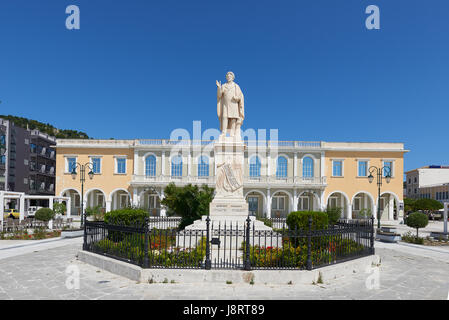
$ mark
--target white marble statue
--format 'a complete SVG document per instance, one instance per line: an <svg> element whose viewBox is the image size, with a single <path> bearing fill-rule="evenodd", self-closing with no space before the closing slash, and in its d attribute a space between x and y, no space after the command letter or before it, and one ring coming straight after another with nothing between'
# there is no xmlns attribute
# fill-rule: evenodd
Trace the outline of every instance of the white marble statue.
<svg viewBox="0 0 449 320"><path fill-rule="evenodd" d="M244 96L239 86L234 81L235 77L233 72L228 72L226 75L227 83L222 85L218 80L216 81L217 89L217 112L220 123L221 136L226 137L228 130L231 137L240 138L240 129L244 119Z"/></svg>

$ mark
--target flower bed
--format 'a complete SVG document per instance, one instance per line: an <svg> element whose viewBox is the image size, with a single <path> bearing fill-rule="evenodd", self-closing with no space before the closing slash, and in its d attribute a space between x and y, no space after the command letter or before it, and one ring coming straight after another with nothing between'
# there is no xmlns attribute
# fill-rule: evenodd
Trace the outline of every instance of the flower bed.
<svg viewBox="0 0 449 320"><path fill-rule="evenodd" d="M258 246L250 246L250 254L251 266L257 268L273 268L282 266L284 268L294 268L305 269L307 265L307 258L308 250L306 241L298 241L298 239L293 239L283 238L282 247ZM364 246L350 239L337 239L330 241L326 241L323 239L314 239L311 248L311 255L312 267L327 264L336 263L338 260L346 258L365 250ZM245 255L245 246L243 242L242 247Z"/></svg>
<svg viewBox="0 0 449 320"><path fill-rule="evenodd" d="M151 266L156 267L199 267L204 260L206 253L205 237L200 239L194 248L183 248L174 246L175 238L167 235L160 234L149 237L148 246L148 259ZM144 261L144 248L145 242L143 236L138 239L127 237L120 241L114 241L110 239L103 239L93 244L93 251L102 253L124 259L139 265L143 265Z"/></svg>
<svg viewBox="0 0 449 320"><path fill-rule="evenodd" d="M4 232L0 233L0 239L3 240L39 240L51 238L60 237L61 235L61 231L59 230L50 231L35 229L33 233L28 233L28 231L26 230L22 230L11 232Z"/></svg>

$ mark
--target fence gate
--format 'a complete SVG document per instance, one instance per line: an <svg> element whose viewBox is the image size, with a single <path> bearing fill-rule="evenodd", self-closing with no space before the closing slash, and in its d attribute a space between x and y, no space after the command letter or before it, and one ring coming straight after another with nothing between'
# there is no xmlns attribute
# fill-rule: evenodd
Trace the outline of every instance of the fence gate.
<svg viewBox="0 0 449 320"><path fill-rule="evenodd" d="M246 223L228 222L210 222L210 245L209 256L210 254L211 267L217 269L240 269L244 268L244 246L246 242Z"/></svg>

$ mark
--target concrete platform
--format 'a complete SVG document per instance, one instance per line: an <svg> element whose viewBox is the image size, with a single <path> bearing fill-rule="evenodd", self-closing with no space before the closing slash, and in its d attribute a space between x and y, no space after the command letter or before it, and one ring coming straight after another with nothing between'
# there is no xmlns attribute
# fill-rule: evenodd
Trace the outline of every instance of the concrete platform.
<svg viewBox="0 0 449 320"><path fill-rule="evenodd" d="M311 271L303 270L253 270L249 271L239 270L223 270L217 269L207 270L185 269L147 269L107 257L82 250L78 252L77 258L81 261L129 279L143 283L164 282L164 281L180 283L212 283L223 284L230 281L234 284L251 282L269 284L309 284L316 283L321 275L322 281L327 281L345 276L349 276L353 274L364 273L374 265L378 265L381 262L379 256L373 255L316 269Z"/></svg>

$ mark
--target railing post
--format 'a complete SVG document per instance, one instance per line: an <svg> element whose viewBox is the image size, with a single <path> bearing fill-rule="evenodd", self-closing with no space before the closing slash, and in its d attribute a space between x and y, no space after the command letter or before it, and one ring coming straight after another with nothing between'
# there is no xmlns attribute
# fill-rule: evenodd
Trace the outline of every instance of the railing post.
<svg viewBox="0 0 449 320"><path fill-rule="evenodd" d="M149 229L148 231L149 223L149 218L147 217L145 217L144 224L144 230L145 234L144 239L144 255L143 266L144 268L148 268L149 266L148 247L149 237Z"/></svg>
<svg viewBox="0 0 449 320"><path fill-rule="evenodd" d="M370 231L371 235L370 240L370 248L371 254L375 255L374 242L374 216L371 216L370 221L371 219L371 226Z"/></svg>
<svg viewBox="0 0 449 320"><path fill-rule="evenodd" d="M312 270L311 250L311 242L312 224L312 217L309 217L309 223L308 236L307 253L307 270Z"/></svg>
<svg viewBox="0 0 449 320"><path fill-rule="evenodd" d="M206 253L205 268L206 270L210 270L211 268L210 249L210 220L209 216L207 216L206 221L206 229L207 227L206 234Z"/></svg>
<svg viewBox="0 0 449 320"><path fill-rule="evenodd" d="M251 270L250 253L250 224L251 220L249 214L246 220L245 245L246 248L245 253L244 270L248 270L247 271Z"/></svg>

